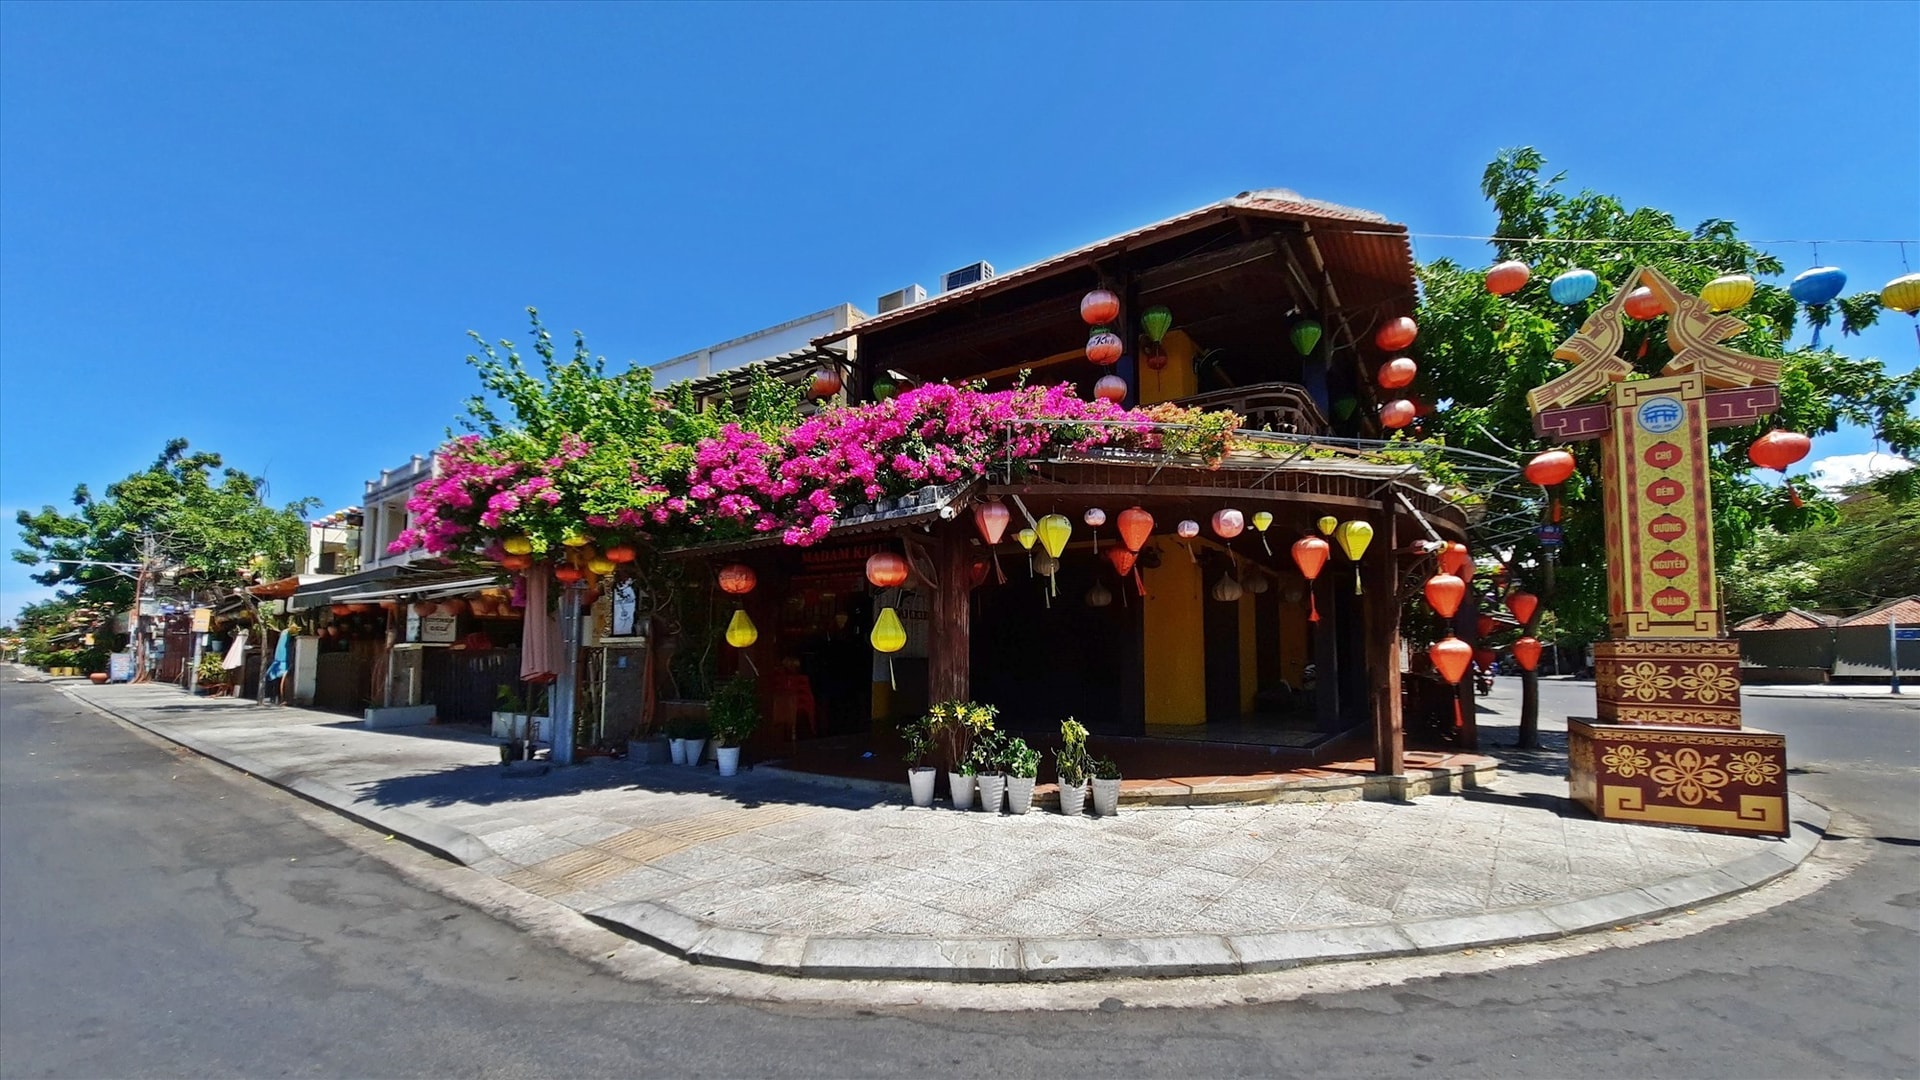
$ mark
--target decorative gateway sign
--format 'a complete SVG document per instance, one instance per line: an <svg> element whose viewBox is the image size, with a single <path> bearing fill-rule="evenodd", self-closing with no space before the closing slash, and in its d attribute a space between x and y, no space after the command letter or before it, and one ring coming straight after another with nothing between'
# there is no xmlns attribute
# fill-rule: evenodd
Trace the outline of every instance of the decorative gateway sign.
<svg viewBox="0 0 1920 1080"><path fill-rule="evenodd" d="M1554 353L1574 367L1528 394L1538 435L1563 440L1601 440L1610 639L1595 646L1597 719L1569 719L1572 797L1603 819L1687 825L1722 831L1785 835L1787 827L1784 738L1740 725L1738 643L1725 635L1713 560L1707 433L1711 428L1755 423L1778 407L1778 364L1731 350L1720 343L1745 329L1745 323L1682 291L1657 271L1641 268ZM1668 342L1675 356L1657 378L1631 380L1632 366L1616 354L1625 337L1621 319L1627 295L1644 283L1668 312Z"/></svg>

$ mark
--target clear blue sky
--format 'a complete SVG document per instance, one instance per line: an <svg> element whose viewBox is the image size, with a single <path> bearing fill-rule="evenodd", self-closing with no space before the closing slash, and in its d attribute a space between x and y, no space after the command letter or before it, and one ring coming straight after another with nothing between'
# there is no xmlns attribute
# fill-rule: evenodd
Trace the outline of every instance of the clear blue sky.
<svg viewBox="0 0 1920 1080"><path fill-rule="evenodd" d="M1420 232L1484 234L1492 221L1475 188L1483 165L1499 148L1532 143L1573 181L1695 220L1731 217L1753 238L1920 237L1920 7L1913 4L902 5L58 4L0 4L0 498L9 550L15 509L64 502L78 480L99 486L146 464L174 434L270 478L275 500L317 494L329 509L358 502L363 479L434 445L472 387L464 331L520 337L529 303L560 333L578 327L609 360L652 362L844 301L870 309L876 295L983 257L1004 269L1249 188L1277 186L1382 212ZM1866 288L1902 273L1897 248L1835 245L1820 252ZM1920 360L1907 319L1849 345L1904 371ZM40 594L10 560L0 572L0 616ZM1419 241L1418 255L1483 259L1475 244ZM1858 432L1819 440L1814 457L1869 450ZM1789 268L1810 265L1807 248L1779 246Z"/></svg>

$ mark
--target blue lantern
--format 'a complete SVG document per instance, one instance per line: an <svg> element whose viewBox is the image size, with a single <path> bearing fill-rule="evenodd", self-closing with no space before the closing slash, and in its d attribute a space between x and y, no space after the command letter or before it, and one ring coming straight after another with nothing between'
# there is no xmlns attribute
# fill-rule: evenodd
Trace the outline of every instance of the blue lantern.
<svg viewBox="0 0 1920 1080"><path fill-rule="evenodd" d="M1574 269L1558 275L1549 285L1549 294L1554 301L1563 305L1570 305L1578 303L1590 297L1596 290L1598 283L1597 276L1591 271L1583 269Z"/></svg>
<svg viewBox="0 0 1920 1080"><path fill-rule="evenodd" d="M1793 279L1788 290L1793 299L1808 306L1824 305L1834 300L1844 288L1847 279L1845 273L1836 267L1829 266L1812 268L1803 272Z"/></svg>

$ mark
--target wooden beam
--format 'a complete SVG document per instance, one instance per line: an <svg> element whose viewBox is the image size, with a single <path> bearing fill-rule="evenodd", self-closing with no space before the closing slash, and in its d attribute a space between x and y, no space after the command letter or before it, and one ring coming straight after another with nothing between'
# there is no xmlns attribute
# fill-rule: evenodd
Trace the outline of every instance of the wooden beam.
<svg viewBox="0 0 1920 1080"><path fill-rule="evenodd" d="M1375 544L1384 543L1370 575L1366 625L1368 674L1373 689L1373 705L1375 774L1400 776L1404 771L1404 738L1400 662L1401 635L1400 626L1401 602L1397 522L1392 496L1380 500L1385 519L1384 536L1376 537Z"/></svg>

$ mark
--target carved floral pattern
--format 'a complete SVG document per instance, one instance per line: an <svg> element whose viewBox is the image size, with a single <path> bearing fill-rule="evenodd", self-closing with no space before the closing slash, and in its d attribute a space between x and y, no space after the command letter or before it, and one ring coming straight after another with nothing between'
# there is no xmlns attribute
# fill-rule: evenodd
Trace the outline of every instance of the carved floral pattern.
<svg viewBox="0 0 1920 1080"><path fill-rule="evenodd" d="M1695 807L1705 800L1721 802L1720 790L1733 780L1728 772L1718 766L1720 754L1703 755L1692 747L1682 747L1671 754L1661 751L1654 752L1661 762L1649 769L1649 776L1662 786L1657 794L1659 798L1677 797L1682 804Z"/></svg>
<svg viewBox="0 0 1920 1080"><path fill-rule="evenodd" d="M1652 764L1646 753L1631 744L1621 743L1609 749L1602 760L1607 769L1620 778L1631 778L1649 770Z"/></svg>
<svg viewBox="0 0 1920 1080"><path fill-rule="evenodd" d="M1675 677L1667 673L1665 666L1649 661L1642 661L1631 665L1623 665L1615 674L1613 681L1620 695L1648 702L1656 701L1674 688L1678 681Z"/></svg>
<svg viewBox="0 0 1920 1080"><path fill-rule="evenodd" d="M1712 663L1701 663L1689 668L1683 668L1682 673L1676 680L1678 687L1692 695L1694 701L1701 705L1713 705L1736 698L1739 692L1739 681L1727 667Z"/></svg>
<svg viewBox="0 0 1920 1080"><path fill-rule="evenodd" d="M1757 751L1749 751L1744 753L1731 755L1726 770L1739 782L1758 787L1768 786L1781 774L1781 766L1769 755L1765 755Z"/></svg>

